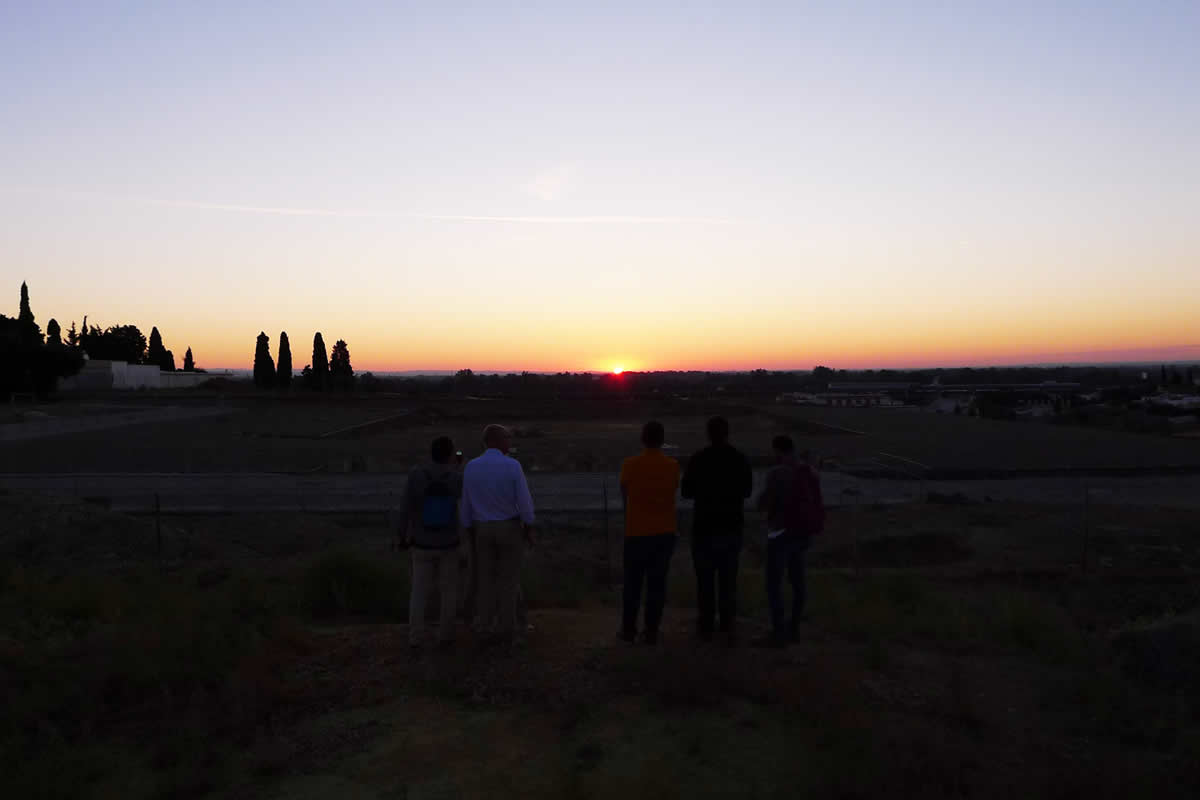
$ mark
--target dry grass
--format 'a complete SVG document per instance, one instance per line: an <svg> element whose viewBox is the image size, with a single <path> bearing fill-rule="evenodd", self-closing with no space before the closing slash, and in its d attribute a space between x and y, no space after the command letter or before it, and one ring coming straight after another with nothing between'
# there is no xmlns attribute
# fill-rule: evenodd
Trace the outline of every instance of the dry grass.
<svg viewBox="0 0 1200 800"><path fill-rule="evenodd" d="M24 797L381 796L647 797L652 796L874 796L884 791L905 796L1184 796L1200 734L1200 688L1194 684L1194 610L1200 603L1187 588L1087 580L1019 585L1010 580L969 581L901 568L854 577L840 571L815 571L810 578L810 615L802 646L781 653L692 642L693 582L686 539L674 558L663 646L621 647L594 518L549 520L545 545L530 556L525 589L535 627L527 648L511 656L477 648L467 632L455 653L413 656L406 645L406 556L388 552L386 531L371 525L341 526L327 519L303 536L284 523L252 553L215 539L206 554L115 560L99 571L69 557L71 536L51 529L65 520L92 526L97 545L142 541L137 522L83 507L64 517L41 516L38 550L0 549L0 685L7 703L0 727L0 762L11 794ZM752 545L745 553L740 588L747 633L764 618L760 551ZM201 530L184 523L182 540L202 538ZM213 518L212 529L236 527L236 519Z"/></svg>

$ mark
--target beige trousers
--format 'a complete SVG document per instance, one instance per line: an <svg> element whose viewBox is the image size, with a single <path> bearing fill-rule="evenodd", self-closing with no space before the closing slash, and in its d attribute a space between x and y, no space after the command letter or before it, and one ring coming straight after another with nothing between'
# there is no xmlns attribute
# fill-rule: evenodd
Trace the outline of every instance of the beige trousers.
<svg viewBox="0 0 1200 800"><path fill-rule="evenodd" d="M412 575L409 614L410 643L421 644L425 638L427 605L429 596L436 585L439 591L439 621L438 640L445 642L453 640L457 610L457 591L460 566L458 548L442 550L414 548L412 550Z"/></svg>
<svg viewBox="0 0 1200 800"><path fill-rule="evenodd" d="M492 632L505 637L512 637L515 627L521 565L525 546L521 521L515 521L481 522L476 524L476 553L478 568L477 626L481 632Z"/></svg>

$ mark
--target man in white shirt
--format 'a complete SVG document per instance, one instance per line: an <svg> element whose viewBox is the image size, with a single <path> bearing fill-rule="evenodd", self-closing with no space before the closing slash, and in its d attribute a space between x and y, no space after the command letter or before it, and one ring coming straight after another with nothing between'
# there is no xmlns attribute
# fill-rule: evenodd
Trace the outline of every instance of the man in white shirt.
<svg viewBox="0 0 1200 800"><path fill-rule="evenodd" d="M507 455L511 445L511 435L507 429L498 425L488 425L484 432L485 453L468 463L464 471L461 512L462 525L474 534L478 581L477 621L482 633L491 633L502 642L511 643L514 636L521 563L526 544L533 544L534 507L526 479L519 462Z"/></svg>

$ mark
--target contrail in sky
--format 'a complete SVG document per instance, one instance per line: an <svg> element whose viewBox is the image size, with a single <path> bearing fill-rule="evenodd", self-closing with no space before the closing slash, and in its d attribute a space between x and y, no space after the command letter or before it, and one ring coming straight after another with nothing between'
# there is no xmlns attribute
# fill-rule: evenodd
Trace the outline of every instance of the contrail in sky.
<svg viewBox="0 0 1200 800"><path fill-rule="evenodd" d="M521 224L710 224L723 225L743 223L747 220L718 217L609 215L557 216L439 214L392 211L349 210L297 207L263 206L154 198L128 195L117 195L79 190L35 189L5 188L4 191L64 196L132 203L162 207L282 216L360 219L403 219L442 222L514 223Z"/></svg>

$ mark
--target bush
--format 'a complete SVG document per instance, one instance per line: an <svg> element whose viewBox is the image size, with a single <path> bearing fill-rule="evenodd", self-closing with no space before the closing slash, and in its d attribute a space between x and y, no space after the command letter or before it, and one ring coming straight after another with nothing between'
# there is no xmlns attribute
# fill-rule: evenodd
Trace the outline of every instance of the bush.
<svg viewBox="0 0 1200 800"><path fill-rule="evenodd" d="M324 556L307 568L300 580L300 605L303 612L313 617L334 617L348 615L387 619L399 621L407 618L410 583L409 571L398 562L371 560L361 555L344 552Z"/></svg>

